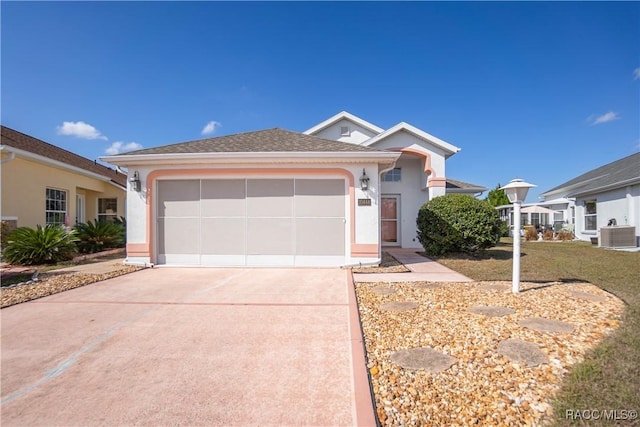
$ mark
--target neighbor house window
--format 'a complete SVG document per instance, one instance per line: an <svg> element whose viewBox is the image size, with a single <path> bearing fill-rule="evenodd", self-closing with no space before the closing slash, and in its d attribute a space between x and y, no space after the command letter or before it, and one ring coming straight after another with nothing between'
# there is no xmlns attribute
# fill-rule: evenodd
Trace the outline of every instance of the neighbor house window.
<svg viewBox="0 0 640 427"><path fill-rule="evenodd" d="M593 231L597 230L597 207L596 200L590 200L585 202L585 225L584 229L588 231Z"/></svg>
<svg viewBox="0 0 640 427"><path fill-rule="evenodd" d="M386 173L383 177L383 182L400 182L401 180L401 168L394 168L394 169Z"/></svg>
<svg viewBox="0 0 640 427"><path fill-rule="evenodd" d="M48 188L46 190L46 196L45 217L47 225L58 225L62 226L66 225L67 211L67 192L63 190Z"/></svg>
<svg viewBox="0 0 640 427"><path fill-rule="evenodd" d="M98 201L98 220L102 222L103 221L114 221L117 217L117 198L99 198Z"/></svg>

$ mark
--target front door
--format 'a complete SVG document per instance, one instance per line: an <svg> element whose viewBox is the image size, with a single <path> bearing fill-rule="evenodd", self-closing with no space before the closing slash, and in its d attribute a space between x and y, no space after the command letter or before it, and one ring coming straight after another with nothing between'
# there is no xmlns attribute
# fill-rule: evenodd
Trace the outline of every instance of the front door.
<svg viewBox="0 0 640 427"><path fill-rule="evenodd" d="M399 246L400 244L399 212L400 202L400 195L383 195L381 199L381 233L382 245L391 246Z"/></svg>
<svg viewBox="0 0 640 427"><path fill-rule="evenodd" d="M76 197L76 224L80 223L84 223L85 219L85 198L84 194L77 194Z"/></svg>

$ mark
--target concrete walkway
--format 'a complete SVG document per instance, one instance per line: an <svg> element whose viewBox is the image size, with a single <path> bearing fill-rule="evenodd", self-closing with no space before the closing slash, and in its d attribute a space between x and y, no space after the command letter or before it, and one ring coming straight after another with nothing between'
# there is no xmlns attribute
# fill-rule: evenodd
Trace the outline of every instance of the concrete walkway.
<svg viewBox="0 0 640 427"><path fill-rule="evenodd" d="M387 252L408 268L412 272L396 273L354 273L354 281L357 282L460 282L471 282L473 280L417 253L418 249L389 248L384 250Z"/></svg>

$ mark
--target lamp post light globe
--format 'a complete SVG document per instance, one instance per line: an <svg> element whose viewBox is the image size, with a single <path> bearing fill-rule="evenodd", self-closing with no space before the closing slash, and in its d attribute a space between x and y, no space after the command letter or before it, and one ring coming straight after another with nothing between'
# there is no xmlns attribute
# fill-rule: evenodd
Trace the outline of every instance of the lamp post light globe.
<svg viewBox="0 0 640 427"><path fill-rule="evenodd" d="M504 191L510 201L514 206L513 251L513 263L512 286L512 293L519 293L520 272L521 234L520 236L521 220L521 203L525 200L529 189L536 186L533 184L528 183L521 179L512 179L510 183L500 188Z"/></svg>

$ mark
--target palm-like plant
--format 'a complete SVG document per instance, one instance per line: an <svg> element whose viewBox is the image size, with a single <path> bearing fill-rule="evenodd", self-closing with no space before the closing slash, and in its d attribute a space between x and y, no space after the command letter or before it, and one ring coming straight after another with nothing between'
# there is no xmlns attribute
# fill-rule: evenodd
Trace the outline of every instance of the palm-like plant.
<svg viewBox="0 0 640 427"><path fill-rule="evenodd" d="M120 224L104 221L96 221L77 224L75 227L79 240L78 245L79 250L84 253L93 253L108 249L121 247L124 245L125 231L124 227Z"/></svg>
<svg viewBox="0 0 640 427"><path fill-rule="evenodd" d="M26 227L22 227L15 230L8 236L7 242L7 246L4 250L3 255L4 260L12 264L24 265L43 264L54 263L71 259L77 254L76 242L78 241L75 231L68 231L60 226L48 225L44 227L38 225L36 229Z"/></svg>

